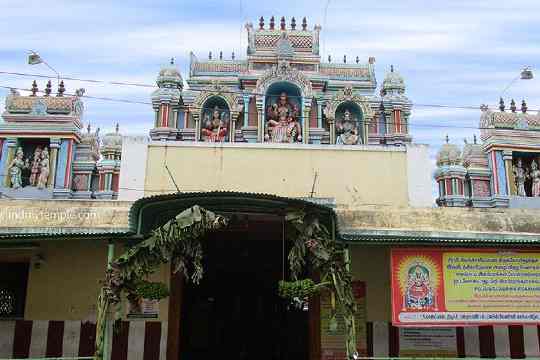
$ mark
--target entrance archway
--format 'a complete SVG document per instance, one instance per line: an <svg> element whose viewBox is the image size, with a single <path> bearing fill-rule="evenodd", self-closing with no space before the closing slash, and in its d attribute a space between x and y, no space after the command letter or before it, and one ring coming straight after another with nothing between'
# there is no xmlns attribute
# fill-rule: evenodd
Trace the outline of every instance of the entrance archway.
<svg viewBox="0 0 540 360"><path fill-rule="evenodd" d="M198 285L203 276L203 241L210 242L208 235L224 229L235 232L235 224L246 223L237 219L243 216L259 216L278 219L270 227L281 232L290 243L290 250L281 248L287 255L290 278L296 280L290 283L282 282L278 285L280 296L287 298L293 303L303 303L319 289L325 288L335 294L338 310L344 316L346 335L346 349L349 356L356 355L356 340L354 318L356 306L352 292L351 279L345 247L335 240L336 216L333 209L306 201L269 195L228 192L180 193L143 198L134 203L129 213L129 223L134 239L139 239L139 243L112 262L99 298L96 343L96 359L103 360L103 346L108 307L120 304L122 295L132 296L136 294L135 284L149 274L160 264L171 262L171 274L167 344L167 360L179 360L181 353L181 315L180 310L183 293L190 281ZM317 321L309 321L309 349L310 359L320 358L320 344L316 339L321 329L314 329ZM306 276L307 272L316 273L321 277L321 283L314 286L309 286L310 280L296 281ZM317 320L320 315L314 306L310 319ZM278 347L284 348L283 343L278 341ZM253 356L253 352L248 350L247 355Z"/></svg>

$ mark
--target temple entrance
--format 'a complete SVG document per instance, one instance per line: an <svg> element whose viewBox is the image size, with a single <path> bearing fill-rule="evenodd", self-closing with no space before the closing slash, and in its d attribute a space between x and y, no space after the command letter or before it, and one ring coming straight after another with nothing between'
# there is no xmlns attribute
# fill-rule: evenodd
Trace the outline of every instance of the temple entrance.
<svg viewBox="0 0 540 360"><path fill-rule="evenodd" d="M180 360L194 360L214 358L239 359L290 359L307 360L309 351L308 332L309 332L308 311L296 309L287 309L287 303L278 296L277 283L288 273L287 255L289 250L287 245L283 240L281 218L275 217L250 215L249 220L237 226L231 226L232 230L212 233L204 244L204 263L205 273L203 279L199 285L186 284L183 290L182 300L180 338Z"/></svg>

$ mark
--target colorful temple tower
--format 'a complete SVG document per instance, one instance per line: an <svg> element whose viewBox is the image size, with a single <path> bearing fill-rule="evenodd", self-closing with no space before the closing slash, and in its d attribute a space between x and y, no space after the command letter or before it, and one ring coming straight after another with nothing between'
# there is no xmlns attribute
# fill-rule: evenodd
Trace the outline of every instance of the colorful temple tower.
<svg viewBox="0 0 540 360"><path fill-rule="evenodd" d="M441 206L506 207L540 207L540 202L533 198L540 197L540 174L539 167L540 137L537 131L540 124L540 114L529 114L524 99L518 112L515 100L511 100L510 111L506 111L504 100L500 99L499 111L494 111L483 105L479 124L482 144L477 144L475 135L473 144L465 144L463 152L455 145L445 143L438 154L437 167L435 178L439 185L439 196L436 202Z"/></svg>
<svg viewBox="0 0 540 360"><path fill-rule="evenodd" d="M99 129L92 133L89 125L86 132L81 131L84 106L81 98L84 94L84 89L79 89L73 94L67 94L63 81L60 81L56 95L53 94L51 80L47 83L44 91L39 90L35 80L30 95L25 96L14 90L7 96L5 110L2 116L4 122L0 123L0 166L1 172L0 195L9 198L34 198L38 199L69 198L90 199L107 192L106 198L114 198L118 191L117 187L120 162L121 136L117 133L105 136L101 153L100 147ZM107 178L106 173L111 174L108 181L100 181L99 177ZM98 184L109 184L109 187L98 188Z"/></svg>
<svg viewBox="0 0 540 360"><path fill-rule="evenodd" d="M156 113L155 125L150 134L153 140L222 142L332 144L348 145L369 144L403 144L412 142L407 126L412 104L405 94L405 84L403 78L392 68L385 78L379 95L375 93L377 86L374 69L375 58L369 58L368 63L361 63L358 57L351 64L344 56L343 63L321 62L319 47L320 25L309 29L305 17L299 27L293 17L288 27L283 16L279 23L272 17L267 26L262 16L257 27L250 23L246 24L248 40L247 58L242 60L236 59L234 52L230 59L224 59L223 52L216 56L210 52L207 60L200 60L192 53L188 80L189 89L183 89L183 79L173 63L161 69L157 81L158 89L152 95L153 106Z"/></svg>

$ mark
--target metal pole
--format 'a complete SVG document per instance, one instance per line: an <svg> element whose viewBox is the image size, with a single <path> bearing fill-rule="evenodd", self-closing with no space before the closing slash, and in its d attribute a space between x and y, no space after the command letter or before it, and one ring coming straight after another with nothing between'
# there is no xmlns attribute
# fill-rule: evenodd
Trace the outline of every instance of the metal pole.
<svg viewBox="0 0 540 360"><path fill-rule="evenodd" d="M108 317L105 321L105 330L103 352L103 360L109 360L111 357L111 346L109 340L111 333L110 320ZM111 266L114 256L114 244L110 239L108 243L107 264L107 269L110 270Z"/></svg>

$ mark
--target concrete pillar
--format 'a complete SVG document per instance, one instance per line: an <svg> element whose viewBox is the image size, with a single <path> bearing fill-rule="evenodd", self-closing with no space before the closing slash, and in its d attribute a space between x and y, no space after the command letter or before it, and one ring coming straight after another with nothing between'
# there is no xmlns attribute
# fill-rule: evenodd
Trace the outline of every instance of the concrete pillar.
<svg viewBox="0 0 540 360"><path fill-rule="evenodd" d="M55 184L56 175L57 163L58 150L60 146L61 140L60 138L51 138L50 141L50 170L48 182L48 187L50 188L54 188Z"/></svg>
<svg viewBox="0 0 540 360"><path fill-rule="evenodd" d="M508 193L510 195L517 195L517 190L514 177L512 160L513 158L513 152L510 150L504 150L502 155L506 172L506 181Z"/></svg>

